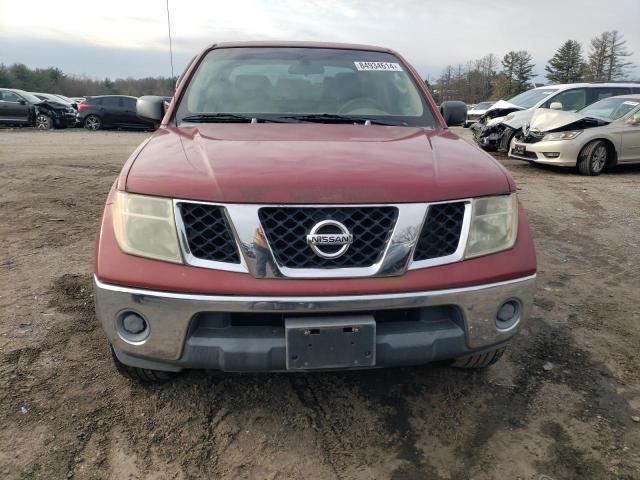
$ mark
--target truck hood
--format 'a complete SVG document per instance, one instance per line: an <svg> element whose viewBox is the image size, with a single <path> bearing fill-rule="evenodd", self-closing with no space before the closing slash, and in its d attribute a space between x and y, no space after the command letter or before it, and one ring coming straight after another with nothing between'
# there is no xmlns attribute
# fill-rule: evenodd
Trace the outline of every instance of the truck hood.
<svg viewBox="0 0 640 480"><path fill-rule="evenodd" d="M265 123L261 124L204 124L192 127L160 128L139 152L126 173L126 190L136 193L205 201L236 203L328 204L425 202L473 197L514 191L515 186L506 170L490 156L446 130L426 130L421 128L350 125Z"/></svg>
<svg viewBox="0 0 640 480"><path fill-rule="evenodd" d="M607 125L607 121L586 116L576 112L571 112L558 110L544 109L541 108L536 110L531 118L530 125L530 130L534 131L543 132L558 131L589 128L592 127Z"/></svg>

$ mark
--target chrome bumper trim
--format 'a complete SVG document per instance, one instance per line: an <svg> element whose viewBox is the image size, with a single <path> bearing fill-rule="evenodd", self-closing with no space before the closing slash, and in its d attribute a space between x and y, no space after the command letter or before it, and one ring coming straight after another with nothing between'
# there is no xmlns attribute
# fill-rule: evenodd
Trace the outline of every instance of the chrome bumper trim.
<svg viewBox="0 0 640 480"><path fill-rule="evenodd" d="M327 312L336 313L425 307L443 305L453 305L459 308L465 325L466 344L472 349L478 349L506 341L518 331L532 306L536 275L506 281L468 287L420 292L339 296L227 296L164 292L118 286L104 283L94 277L96 309L97 316L110 341L117 349L132 355L154 359L170 361L180 359L191 320L198 312L309 313ZM150 324L150 334L144 341L134 344L123 339L116 330L116 319L120 312L131 310L144 316ZM517 299L522 307L519 321L510 328L503 330L497 328L495 318L498 307L507 299Z"/></svg>

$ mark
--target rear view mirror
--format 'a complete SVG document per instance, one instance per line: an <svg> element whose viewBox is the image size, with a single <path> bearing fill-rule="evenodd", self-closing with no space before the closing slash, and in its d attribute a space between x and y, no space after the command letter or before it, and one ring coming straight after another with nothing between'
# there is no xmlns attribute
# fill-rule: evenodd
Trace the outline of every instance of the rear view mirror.
<svg viewBox="0 0 640 480"><path fill-rule="evenodd" d="M555 110L562 110L563 108L563 106L561 102L552 102L550 105L550 109Z"/></svg>
<svg viewBox="0 0 640 480"><path fill-rule="evenodd" d="M164 115L164 98L160 96L143 96L138 99L136 105L136 114L139 118L158 124L160 123Z"/></svg>

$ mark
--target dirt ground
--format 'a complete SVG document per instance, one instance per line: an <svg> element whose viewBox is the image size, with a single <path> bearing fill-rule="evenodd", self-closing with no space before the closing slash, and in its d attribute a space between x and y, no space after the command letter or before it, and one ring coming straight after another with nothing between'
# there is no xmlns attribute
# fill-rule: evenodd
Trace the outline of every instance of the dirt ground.
<svg viewBox="0 0 640 480"><path fill-rule="evenodd" d="M539 261L538 291L532 317L500 363L482 372L458 371L441 366L338 373L230 375L190 372L168 385L143 387L119 377L112 364L107 343L93 315L91 278L94 235L105 196L127 156L148 134L123 132L0 130L0 479L156 479L217 478L242 479L640 479L640 425L632 418L640 415L640 166L621 169L590 179L565 170L538 167L501 158L516 179L535 234Z"/></svg>

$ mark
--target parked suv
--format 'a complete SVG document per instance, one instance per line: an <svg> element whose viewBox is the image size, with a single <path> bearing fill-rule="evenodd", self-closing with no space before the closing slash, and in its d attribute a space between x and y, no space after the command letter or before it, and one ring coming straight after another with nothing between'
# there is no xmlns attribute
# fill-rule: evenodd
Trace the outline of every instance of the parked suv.
<svg viewBox="0 0 640 480"><path fill-rule="evenodd" d="M450 132L417 72L398 54L386 48L342 44L257 42L217 44L206 49L190 64L169 107L162 97L141 97L137 105L138 115L161 127L132 154L109 193L97 239L94 270L96 314L113 348L113 357L120 372L140 380L164 380L184 368L207 368L228 371L285 371L368 368L451 360L455 366L475 368L494 364L526 319L533 299L536 263L532 237L511 176L495 159Z"/></svg>
<svg viewBox="0 0 640 480"><path fill-rule="evenodd" d="M47 99L41 99L30 93L19 89L12 89L0 88L0 124L24 126L32 126L37 128L46 130L54 128L62 128L75 126L76 121L76 114L74 109L69 105Z"/></svg>
<svg viewBox="0 0 640 480"><path fill-rule="evenodd" d="M99 130L103 128L118 128L153 129L153 124L136 116L136 97L117 95L100 96L90 97L78 105L78 119L85 128L89 130Z"/></svg>
<svg viewBox="0 0 640 480"><path fill-rule="evenodd" d="M514 136L521 131L527 125L538 108L543 108L574 112L605 98L614 96L640 93L640 83L577 83L569 84L551 85L532 89L515 96L507 101L499 101L486 111L471 128L475 139L482 148L507 152Z"/></svg>

